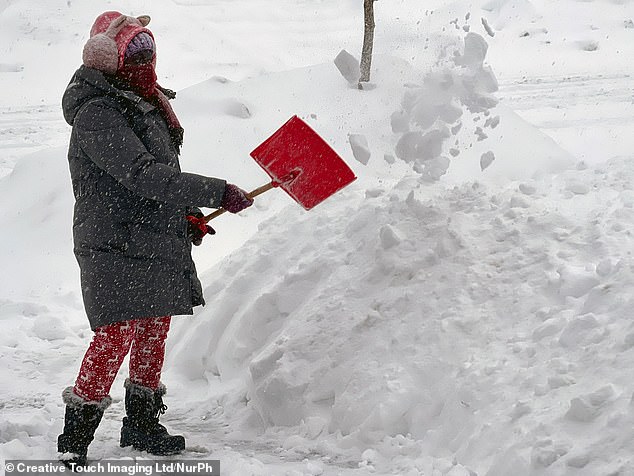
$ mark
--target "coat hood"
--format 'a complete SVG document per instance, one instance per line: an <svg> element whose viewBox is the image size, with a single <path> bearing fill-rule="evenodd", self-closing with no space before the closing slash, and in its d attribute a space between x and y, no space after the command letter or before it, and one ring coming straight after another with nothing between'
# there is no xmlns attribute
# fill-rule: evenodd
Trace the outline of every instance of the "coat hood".
<svg viewBox="0 0 634 476"><path fill-rule="evenodd" d="M121 100L131 102L146 112L155 107L132 92L119 89L112 85L101 71L91 68L82 65L75 73L72 78L63 95L62 102L62 109L64 117L67 123L72 126L76 116L82 106L92 99L100 97L112 97Z"/></svg>

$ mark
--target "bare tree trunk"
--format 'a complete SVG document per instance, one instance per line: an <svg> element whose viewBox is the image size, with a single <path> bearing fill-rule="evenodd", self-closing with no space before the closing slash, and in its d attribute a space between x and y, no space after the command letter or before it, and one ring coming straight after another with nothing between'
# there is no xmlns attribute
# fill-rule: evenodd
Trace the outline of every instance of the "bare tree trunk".
<svg viewBox="0 0 634 476"><path fill-rule="evenodd" d="M359 89L363 89L361 83L370 81L370 76L375 25L374 18L374 11L373 4L375 0L364 0L364 37L360 67Z"/></svg>

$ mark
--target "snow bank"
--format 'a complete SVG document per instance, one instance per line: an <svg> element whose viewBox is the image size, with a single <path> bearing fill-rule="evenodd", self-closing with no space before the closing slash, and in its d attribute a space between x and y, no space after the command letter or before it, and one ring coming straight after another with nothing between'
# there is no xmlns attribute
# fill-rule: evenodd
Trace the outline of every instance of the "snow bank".
<svg viewBox="0 0 634 476"><path fill-rule="evenodd" d="M293 0L278 0L275 8L254 1L232 2L231 6L217 1L128 0L87 2L72 0L52 0L45 2L33 0L7 0L0 3L0 84L9 93L2 98L2 106L58 104L61 93L81 59L81 52L94 19L104 11L117 10L130 15L150 14L152 21L150 26L157 39L159 82L172 89L180 89L205 79L214 74L239 79L266 71L279 71L327 60L339 50L330 49L349 45L360 49L361 36L353 38L349 33L355 29L363 10L345 2L333 1L322 2L313 6ZM329 23L329 41L324 41L323 22Z"/></svg>
<svg viewBox="0 0 634 476"><path fill-rule="evenodd" d="M61 296L78 287L78 273L72 250L71 225L74 199L71 187L65 148L54 148L35 153L20 160L9 175L0 179L0 202L2 206L0 217L0 226L3 231L0 258L0 269L4 270L0 277L3 297L21 300L28 296L35 299L46 299L54 295Z"/></svg>

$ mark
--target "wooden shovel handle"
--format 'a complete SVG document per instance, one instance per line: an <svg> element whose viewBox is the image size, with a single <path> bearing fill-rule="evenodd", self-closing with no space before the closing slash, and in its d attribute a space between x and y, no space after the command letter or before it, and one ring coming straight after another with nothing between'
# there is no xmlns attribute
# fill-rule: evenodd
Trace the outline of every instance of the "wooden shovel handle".
<svg viewBox="0 0 634 476"><path fill-rule="evenodd" d="M264 193L269 190L278 186L276 182L273 181L271 182L259 187L248 193L245 195L249 198L252 199ZM206 223L219 216L225 213L226 209L220 208L214 212L204 217Z"/></svg>

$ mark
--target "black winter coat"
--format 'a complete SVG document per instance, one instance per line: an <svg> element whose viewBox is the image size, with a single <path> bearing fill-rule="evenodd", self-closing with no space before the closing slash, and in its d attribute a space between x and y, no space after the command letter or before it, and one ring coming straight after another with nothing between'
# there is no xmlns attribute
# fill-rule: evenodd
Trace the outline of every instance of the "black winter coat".
<svg viewBox="0 0 634 476"><path fill-rule="evenodd" d="M193 313L193 307L204 303L201 288L191 256L191 244L187 236L186 212L194 207L219 207L225 188L223 180L181 172L178 159L178 145L172 141L167 124L157 108L133 93L116 88L100 71L82 66L74 75L64 94L62 103L65 119L72 127L68 156L75 201L73 229L74 251L80 267L83 299L87 315L92 329L115 322L141 318Z"/></svg>

